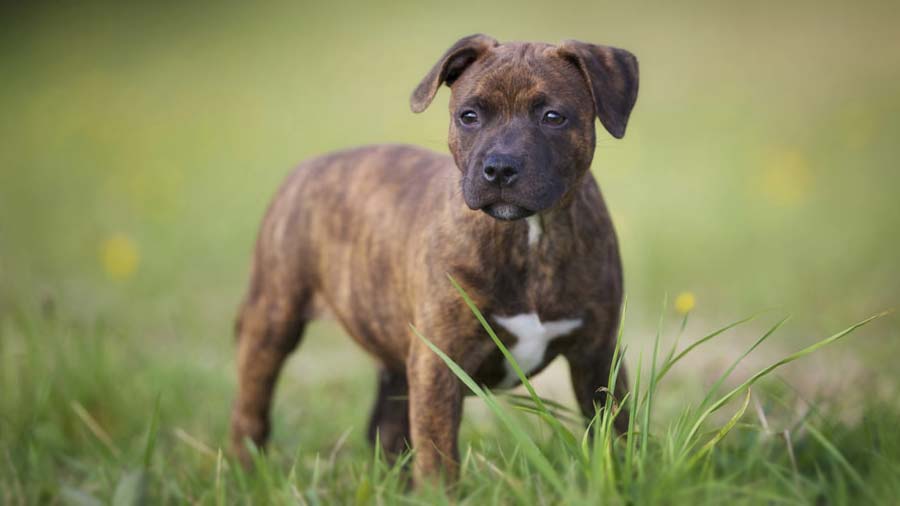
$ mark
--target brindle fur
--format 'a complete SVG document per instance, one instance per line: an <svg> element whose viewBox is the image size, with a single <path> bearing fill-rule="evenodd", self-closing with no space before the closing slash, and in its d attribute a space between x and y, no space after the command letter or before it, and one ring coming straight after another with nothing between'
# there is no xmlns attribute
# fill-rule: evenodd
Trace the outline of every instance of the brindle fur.
<svg viewBox="0 0 900 506"><path fill-rule="evenodd" d="M581 317L584 323L571 334L552 341L536 374L560 353L569 361L574 390L584 416L590 418L604 397L622 300L622 276L616 236L599 188L589 171L595 145L595 116L615 137L621 137L637 93L637 61L624 50L570 41L557 46L527 43L500 44L485 35L462 38L440 59L412 95L411 106L416 113L426 108L442 83L451 86L449 147L453 158L412 146L380 145L339 152L307 161L292 172L269 207L258 236L249 288L238 317L238 393L232 416L232 446L237 455L246 462L245 438L263 446L268 436L270 406L277 377L286 357L297 347L306 323L326 310L381 364L377 397L369 427L370 441L378 433L385 450L394 456L409 445L415 450L414 477L419 481L444 474L451 481L457 474L457 436L465 389L444 363L409 331L410 322L479 381L492 387L504 376L503 358L447 280L446 273L456 278L486 316L536 312L542 321ZM485 156L498 152L517 155L522 161L521 179L503 190L486 184L480 175ZM535 244L529 244L529 226L525 220L501 221L477 210L497 201L510 202L536 214L543 230ZM569 121L565 128L549 129L539 123L545 106L564 111ZM476 130L461 125L457 118L464 107L476 107L484 119ZM497 334L510 347L517 338L496 325ZM619 397L626 388L623 371L614 389Z"/></svg>

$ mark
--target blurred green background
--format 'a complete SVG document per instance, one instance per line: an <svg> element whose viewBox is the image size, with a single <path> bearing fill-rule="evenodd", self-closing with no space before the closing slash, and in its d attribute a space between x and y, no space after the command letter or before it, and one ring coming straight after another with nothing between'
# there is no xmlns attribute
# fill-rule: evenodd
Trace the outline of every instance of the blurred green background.
<svg viewBox="0 0 900 506"><path fill-rule="evenodd" d="M15 312L54 312L90 326L98 321L128 335L147 360L213 370L215 381L231 382L232 320L245 285L256 228L269 199L284 176L299 160L331 150L367 143L405 142L446 152L446 88L424 115L409 113L408 94L444 50L461 36L483 31L501 40L559 41L571 38L628 48L641 60L641 91L625 140L616 141L602 131L593 168L613 213L623 250L629 307L626 336L651 336L666 293L674 327L678 322L670 299L687 292L696 299L688 329L695 334L766 308L796 315L782 346L824 335L900 302L900 167L900 16L897 2L578 2L266 2L25 4L0 7L0 318ZM832 356L838 369L851 357L875 376L893 374L892 356L898 352L898 317L892 316L862 331ZM311 383L360 358L347 339L333 340L334 327L315 327L311 356L296 373Z"/></svg>

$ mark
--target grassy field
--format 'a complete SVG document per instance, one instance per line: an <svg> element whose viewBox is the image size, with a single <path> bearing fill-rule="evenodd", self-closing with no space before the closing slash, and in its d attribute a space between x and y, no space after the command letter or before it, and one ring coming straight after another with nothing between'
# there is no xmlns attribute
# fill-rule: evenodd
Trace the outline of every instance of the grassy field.
<svg viewBox="0 0 900 506"><path fill-rule="evenodd" d="M141 6L106 4L0 7L0 337L0 504L202 503L397 504L895 504L900 496L900 372L900 317L890 313L764 376L749 390L744 383L765 368L900 303L900 169L900 38L896 34L900 13L894 3L811 2L750 4L725 2L615 4L580 2L304 3ZM329 322L314 325L279 385L272 448L253 471L245 474L222 454L234 384L232 322L245 283L255 230L269 197L292 165L313 154L364 143L407 142L446 152L446 90L423 116L408 112L407 95L442 51L460 36L481 31L503 40L583 40L626 47L641 61L641 94L624 141L601 135L593 169L612 211L622 247L629 304L623 327L624 360L642 384L617 406L634 412L635 428L624 436L611 435L606 418L593 421L594 438L584 444L562 363L555 363L533 383L538 395L553 402L543 407L525 391L468 400L462 438L462 479L456 487L408 493L402 468L390 468L365 443L364 430L374 390L371 361ZM718 329L756 315L692 350L654 381L680 351Z"/></svg>

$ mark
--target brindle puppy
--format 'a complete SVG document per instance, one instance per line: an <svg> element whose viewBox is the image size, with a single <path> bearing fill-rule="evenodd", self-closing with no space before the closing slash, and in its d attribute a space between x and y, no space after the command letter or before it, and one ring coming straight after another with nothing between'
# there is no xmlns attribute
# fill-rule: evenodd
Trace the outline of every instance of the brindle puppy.
<svg viewBox="0 0 900 506"><path fill-rule="evenodd" d="M451 87L449 145L452 158L416 147L392 145L370 146L326 155L303 163L290 175L271 204L259 231L249 288L237 322L239 389L232 416L232 448L246 461L245 437L263 446L270 430L269 413L274 386L285 359L297 347L307 321L327 310L356 341L380 361L378 393L369 428L370 440L378 433L386 451L394 454L411 445L414 450L414 478L419 481L444 473L450 481L457 475L457 437L465 388L441 360L409 331L410 322L480 382L492 388L512 387L519 382L449 282L447 272L458 280L485 314L528 374L536 374L560 353L569 360L574 389L584 416L593 417L596 402L603 402L622 300L622 276L616 236L597 183L589 171L595 147L595 116L616 139L622 137L638 91L638 63L633 55L621 49L572 41L557 46L539 43L500 43L485 35L472 35L453 44L412 93L411 110L421 112L429 105L442 83ZM619 395L626 388L624 379L613 388Z"/></svg>

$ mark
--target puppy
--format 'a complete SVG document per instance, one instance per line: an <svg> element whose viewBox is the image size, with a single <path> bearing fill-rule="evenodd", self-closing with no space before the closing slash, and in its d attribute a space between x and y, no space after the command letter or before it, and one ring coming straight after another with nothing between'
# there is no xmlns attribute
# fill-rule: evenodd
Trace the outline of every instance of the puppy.
<svg viewBox="0 0 900 506"><path fill-rule="evenodd" d="M368 431L371 441L377 432L386 452L394 455L410 446L415 451L413 469L416 482L441 475L454 480L458 465L457 439L465 388L439 358L409 331L411 323L485 387L513 388L519 380L448 281L448 273L458 281L485 315L527 374L536 374L561 353L569 362L574 390L584 416L590 419L604 401L622 300L622 273L616 235L598 185L589 170L595 149L595 117L616 138L622 138L638 92L638 63L626 50L574 41L553 45L541 43L500 43L486 35L472 35L453 44L416 87L409 101L413 112L425 111L442 85L450 87L449 156L412 146L378 145L337 152L306 161L290 174L270 205L258 234L249 287L238 317L238 391L232 415L232 448L246 462L245 438L261 446L269 435L271 402L277 377L288 355L298 346L307 322L326 311L380 364L377 396ZM623 369L613 389L619 397L626 388Z"/></svg>

